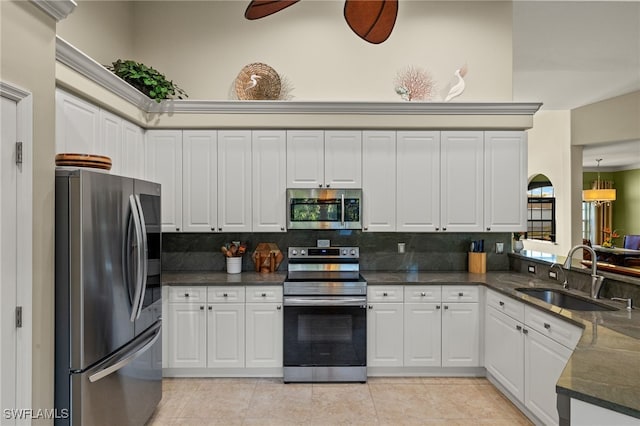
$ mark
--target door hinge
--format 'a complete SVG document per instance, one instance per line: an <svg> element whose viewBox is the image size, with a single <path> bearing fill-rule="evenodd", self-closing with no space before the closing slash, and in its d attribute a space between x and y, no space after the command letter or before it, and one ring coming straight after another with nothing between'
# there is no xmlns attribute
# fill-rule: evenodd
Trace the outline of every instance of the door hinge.
<svg viewBox="0 0 640 426"><path fill-rule="evenodd" d="M17 306L16 309L16 328L21 328L22 326L22 308L21 306Z"/></svg>
<svg viewBox="0 0 640 426"><path fill-rule="evenodd" d="M16 143L16 164L18 165L22 164L23 160L23 142L19 141L17 142Z"/></svg>

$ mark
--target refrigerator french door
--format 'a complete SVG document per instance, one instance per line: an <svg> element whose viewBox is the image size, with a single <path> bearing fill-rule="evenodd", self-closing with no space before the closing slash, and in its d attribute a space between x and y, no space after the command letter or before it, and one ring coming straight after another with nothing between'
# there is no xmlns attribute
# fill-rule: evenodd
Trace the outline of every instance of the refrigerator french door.
<svg viewBox="0 0 640 426"><path fill-rule="evenodd" d="M161 399L161 279L160 185L85 169L57 169L56 173L55 294L55 406L59 414L56 425L144 425Z"/></svg>

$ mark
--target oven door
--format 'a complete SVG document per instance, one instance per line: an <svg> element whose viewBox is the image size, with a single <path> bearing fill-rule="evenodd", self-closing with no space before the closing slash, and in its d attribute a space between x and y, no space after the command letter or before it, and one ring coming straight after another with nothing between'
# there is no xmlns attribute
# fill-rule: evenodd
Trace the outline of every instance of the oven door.
<svg viewBox="0 0 640 426"><path fill-rule="evenodd" d="M292 296L284 298L284 367L307 366L366 366L366 297L352 296L327 297L317 296Z"/></svg>

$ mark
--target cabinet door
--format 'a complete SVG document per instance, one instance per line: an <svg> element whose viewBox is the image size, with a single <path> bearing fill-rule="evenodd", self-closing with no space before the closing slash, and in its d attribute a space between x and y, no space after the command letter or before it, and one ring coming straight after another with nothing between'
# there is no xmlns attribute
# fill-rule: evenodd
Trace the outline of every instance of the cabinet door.
<svg viewBox="0 0 640 426"><path fill-rule="evenodd" d="M252 156L253 178L252 186L253 210L253 232L284 232L286 221L286 131L252 131Z"/></svg>
<svg viewBox="0 0 640 426"><path fill-rule="evenodd" d="M486 307L485 326L485 368L519 401L524 402L524 339L522 331L522 324L514 319L490 306Z"/></svg>
<svg viewBox="0 0 640 426"><path fill-rule="evenodd" d="M263 367L270 367L281 368L283 364L283 315L281 303L248 303L246 306L246 368Z"/></svg>
<svg viewBox="0 0 640 426"><path fill-rule="evenodd" d="M324 140L325 140L324 153L324 179L325 187L338 188L362 188L362 131L325 131Z"/></svg>
<svg viewBox="0 0 640 426"><path fill-rule="evenodd" d="M317 130L302 130L298 131L287 131L287 172L287 188L314 188L323 187L324 183L324 132Z"/></svg>
<svg viewBox="0 0 640 426"><path fill-rule="evenodd" d="M485 133L485 179L484 218L486 231L502 232L523 231L527 229L527 150L526 133L519 131L494 131Z"/></svg>
<svg viewBox="0 0 640 426"><path fill-rule="evenodd" d="M560 344L528 327L525 339L524 373L525 387L525 406L546 424L558 424L559 420L556 403L557 399L556 384L570 356L572 351Z"/></svg>
<svg viewBox="0 0 640 426"><path fill-rule="evenodd" d="M363 160L362 170L363 178L362 182L363 192L363 231L391 232L396 230L396 208L395 204L396 182L396 134L392 131L364 131L363 136Z"/></svg>
<svg viewBox="0 0 640 426"><path fill-rule="evenodd" d="M374 367L391 366L403 366L403 303L374 303L369 305L367 316L367 365Z"/></svg>
<svg viewBox="0 0 640 426"><path fill-rule="evenodd" d="M206 341L207 337L206 330L206 316L204 304L179 303L170 303L168 306L169 313L168 330L168 351L169 355L168 366L171 368L202 368L206 366Z"/></svg>
<svg viewBox="0 0 640 426"><path fill-rule="evenodd" d="M148 180L161 184L161 202L162 232L176 232L181 230L182 224L182 130L150 130L146 132L145 167Z"/></svg>
<svg viewBox="0 0 640 426"><path fill-rule="evenodd" d="M396 193L397 223L396 230L406 232L429 232L438 231L440 227L440 132L408 131L399 131L397 135L397 189Z"/></svg>
<svg viewBox="0 0 640 426"><path fill-rule="evenodd" d="M223 232L252 232L251 196L252 165L251 160L251 131L236 130L218 131L218 228Z"/></svg>
<svg viewBox="0 0 640 426"><path fill-rule="evenodd" d="M478 303L443 303L442 324L442 367L473 367L480 366L480 328L479 307Z"/></svg>
<svg viewBox="0 0 640 426"><path fill-rule="evenodd" d="M100 141L100 120L99 113L100 109L90 103L61 90L56 90L56 153L76 153L105 155L105 152L99 147Z"/></svg>
<svg viewBox="0 0 640 426"><path fill-rule="evenodd" d="M441 223L443 231L458 232L478 232L483 231L484 167L484 136L482 131L461 131L459 132L441 132L441 141Z"/></svg>
<svg viewBox="0 0 640 426"><path fill-rule="evenodd" d="M438 303L406 303L404 306L404 366L441 367L441 305Z"/></svg>
<svg viewBox="0 0 640 426"><path fill-rule="evenodd" d="M217 230L217 132L208 130L183 131L183 230L187 232L209 232Z"/></svg>
<svg viewBox="0 0 640 426"><path fill-rule="evenodd" d="M244 304L209 304L207 308L207 367L211 368L222 367L244 367L245 347L245 319Z"/></svg>
<svg viewBox="0 0 640 426"><path fill-rule="evenodd" d="M119 117L104 110L100 109L100 130L99 147L96 152L102 152L102 154L110 157L112 162L111 173L121 175L123 174L122 153L122 147L123 143L122 134L122 124L123 120Z"/></svg>
<svg viewBox="0 0 640 426"><path fill-rule="evenodd" d="M145 170L145 138L142 128L126 120L122 120L122 151L121 164L122 162L121 173L125 176L140 179L145 179L146 175Z"/></svg>

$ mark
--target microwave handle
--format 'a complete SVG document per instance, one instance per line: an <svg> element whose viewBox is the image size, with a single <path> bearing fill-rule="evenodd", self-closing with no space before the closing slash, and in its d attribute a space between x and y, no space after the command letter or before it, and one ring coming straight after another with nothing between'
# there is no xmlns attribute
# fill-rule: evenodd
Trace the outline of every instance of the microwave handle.
<svg viewBox="0 0 640 426"><path fill-rule="evenodd" d="M345 225L345 205L344 198L344 194L345 193L341 194L341 221L343 228Z"/></svg>

